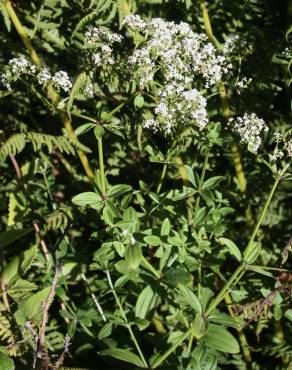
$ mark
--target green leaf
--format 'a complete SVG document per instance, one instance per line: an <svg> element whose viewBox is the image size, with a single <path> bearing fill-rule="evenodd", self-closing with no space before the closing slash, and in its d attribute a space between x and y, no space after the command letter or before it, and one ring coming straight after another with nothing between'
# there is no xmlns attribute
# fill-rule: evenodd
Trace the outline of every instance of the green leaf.
<svg viewBox="0 0 292 370"><path fill-rule="evenodd" d="M86 123L78 127L75 131L75 135L78 136L87 132L92 129L96 127L96 124L92 123Z"/></svg>
<svg viewBox="0 0 292 370"><path fill-rule="evenodd" d="M25 251L22 256L20 262L20 271L23 276L27 271L28 271L32 264L38 252L38 248L36 244L30 248Z"/></svg>
<svg viewBox="0 0 292 370"><path fill-rule="evenodd" d="M165 218L162 224L160 234L162 236L168 236L170 232L171 225L169 219L167 218Z"/></svg>
<svg viewBox="0 0 292 370"><path fill-rule="evenodd" d="M31 232L34 229L30 228L26 228L24 229L20 229L4 231L5 232L0 233L0 248L2 248L10 244L24 236Z"/></svg>
<svg viewBox="0 0 292 370"><path fill-rule="evenodd" d="M195 178L194 172L192 168L193 167L191 167L187 165L184 166L186 175L189 182L196 188L198 187L198 180L199 179Z"/></svg>
<svg viewBox="0 0 292 370"><path fill-rule="evenodd" d="M202 314L202 307L199 300L198 300L197 296L193 293L191 289L183 285L179 284L178 287L182 295L185 299L188 304L198 313Z"/></svg>
<svg viewBox="0 0 292 370"><path fill-rule="evenodd" d="M85 193L81 193L72 198L72 202L77 205L80 206L89 206L95 209L100 209L102 206L102 200L98 193L92 192L83 192Z"/></svg>
<svg viewBox="0 0 292 370"><path fill-rule="evenodd" d="M134 100L134 106L140 108L142 108L144 104L144 98L143 96L139 94L139 95L136 96Z"/></svg>
<svg viewBox="0 0 292 370"><path fill-rule="evenodd" d="M193 334L196 339L199 339L205 335L206 331L206 322L200 313L196 313L195 318L193 322Z"/></svg>
<svg viewBox="0 0 292 370"><path fill-rule="evenodd" d="M243 257L246 262L250 264L252 264L257 258L260 252L261 246L261 242L259 242L253 241L253 242L249 244L244 253L244 255Z"/></svg>
<svg viewBox="0 0 292 370"><path fill-rule="evenodd" d="M105 324L100 330L98 334L98 337L100 340L109 336L110 334L111 336L112 331L112 327L113 327L112 323L109 323L109 322Z"/></svg>
<svg viewBox="0 0 292 370"><path fill-rule="evenodd" d="M157 301L157 294L153 292L152 288L148 285L147 287L143 289L138 298L136 303L135 310L135 316L139 318L144 319L151 310L156 307Z"/></svg>
<svg viewBox="0 0 292 370"><path fill-rule="evenodd" d="M284 314L285 317L292 322L292 309L290 308L291 309L287 309Z"/></svg>
<svg viewBox="0 0 292 370"><path fill-rule="evenodd" d="M131 245L126 248L126 250L125 257L128 263L130 268L135 269L139 266L142 258L142 253L141 248L139 245L135 244L136 245Z"/></svg>
<svg viewBox="0 0 292 370"><path fill-rule="evenodd" d="M240 347L237 340L236 340L234 336L227 331L227 329L222 326L214 324L210 324L207 332L205 336L204 335L205 344L209 347L216 350L227 353L231 353L235 354L240 352Z"/></svg>
<svg viewBox="0 0 292 370"><path fill-rule="evenodd" d="M239 318L234 318L229 315L225 313L220 312L216 312L209 316L209 320L212 322L226 326L232 327L236 329L240 329L240 322Z"/></svg>
<svg viewBox="0 0 292 370"><path fill-rule="evenodd" d="M159 237L154 235L150 235L146 236L142 239L148 244L154 246L159 246L161 243L161 241Z"/></svg>
<svg viewBox="0 0 292 370"><path fill-rule="evenodd" d="M37 286L33 283L29 281L18 278L17 280L13 279L12 282L7 285L7 294L16 300L21 296L27 293L37 289Z"/></svg>
<svg viewBox="0 0 292 370"><path fill-rule="evenodd" d="M271 277L273 278L273 274L269 271L268 271L263 268L262 268L259 266L248 265L246 268L249 270L253 271L259 274L266 276Z"/></svg>
<svg viewBox="0 0 292 370"><path fill-rule="evenodd" d="M224 176L215 176L210 178L203 183L202 190L212 189L216 187L219 183L220 182L224 179Z"/></svg>
<svg viewBox="0 0 292 370"><path fill-rule="evenodd" d="M231 255L233 255L239 262L242 260L242 256L240 251L238 247L237 247L235 243L228 239L223 237L222 237L218 239L219 243L223 245L227 246L228 249Z"/></svg>
<svg viewBox="0 0 292 370"><path fill-rule="evenodd" d="M169 284L173 286L177 286L178 284L187 285L192 282L192 275L186 271L183 270L179 268L168 268L164 273L163 279Z"/></svg>
<svg viewBox="0 0 292 370"><path fill-rule="evenodd" d="M2 276L5 283L7 285L9 281L13 278L18 275L19 263L19 257L17 256L15 256L8 264L4 269L3 274Z"/></svg>
<svg viewBox="0 0 292 370"><path fill-rule="evenodd" d="M96 139L98 139L102 138L103 134L104 136L105 131L103 126L102 125L98 125L94 128L94 132Z"/></svg>
<svg viewBox="0 0 292 370"><path fill-rule="evenodd" d="M121 185L116 185L111 187L108 191L108 197L116 197L125 193L131 191L132 187L129 185L123 184L119 184Z"/></svg>
<svg viewBox="0 0 292 370"><path fill-rule="evenodd" d="M14 370L15 368L15 366L13 360L5 354L1 352L0 353L0 369L3 370Z"/></svg>
<svg viewBox="0 0 292 370"><path fill-rule="evenodd" d="M50 287L46 287L48 288L45 288L39 292L33 295L26 300L15 313L15 317L16 321L19 325L23 325L29 320L33 320L37 322L41 319L42 314L41 303L45 301L49 293L50 289Z"/></svg>
<svg viewBox="0 0 292 370"><path fill-rule="evenodd" d="M120 360L123 361L133 364L141 368L145 368L144 364L138 355L137 355L133 353L128 350L116 348L110 348L112 349L107 349L100 352L99 353L100 355L105 356L110 356Z"/></svg>

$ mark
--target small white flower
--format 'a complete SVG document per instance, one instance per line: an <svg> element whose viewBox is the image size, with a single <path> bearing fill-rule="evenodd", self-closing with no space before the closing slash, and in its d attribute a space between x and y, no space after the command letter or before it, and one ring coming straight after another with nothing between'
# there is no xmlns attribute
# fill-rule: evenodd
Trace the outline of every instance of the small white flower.
<svg viewBox="0 0 292 370"><path fill-rule="evenodd" d="M72 84L66 71L58 71L53 75L52 80L51 78L52 83L57 90L63 90L66 92L67 92L72 88Z"/></svg>
<svg viewBox="0 0 292 370"><path fill-rule="evenodd" d="M127 236L129 234L129 230L128 229L124 229L122 232L123 237L124 236Z"/></svg>
<svg viewBox="0 0 292 370"><path fill-rule="evenodd" d="M52 78L52 76L47 67L43 67L37 75L37 79L40 85L46 85Z"/></svg>
<svg viewBox="0 0 292 370"><path fill-rule="evenodd" d="M125 17L123 24L129 27L131 30L136 31L143 31L146 29L147 23L138 15L133 14Z"/></svg>
<svg viewBox="0 0 292 370"><path fill-rule="evenodd" d="M135 238L132 236L131 235L130 240L131 245L134 245L136 242Z"/></svg>
<svg viewBox="0 0 292 370"><path fill-rule="evenodd" d="M94 96L94 92L93 85L90 83L85 87L84 92L85 96L87 96L89 98L93 98Z"/></svg>
<svg viewBox="0 0 292 370"><path fill-rule="evenodd" d="M263 119L259 118L255 113L247 114L245 113L243 117L237 117L236 119L232 118L229 119L228 124L231 128L231 130L240 136L240 142L248 144L249 149L255 154L257 153L262 141L261 135L269 130L268 126L266 124Z"/></svg>

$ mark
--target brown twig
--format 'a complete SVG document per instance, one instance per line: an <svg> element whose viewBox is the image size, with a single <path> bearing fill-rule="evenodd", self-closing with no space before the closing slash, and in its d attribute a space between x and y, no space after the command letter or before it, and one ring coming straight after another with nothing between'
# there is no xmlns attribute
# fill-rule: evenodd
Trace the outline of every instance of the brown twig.
<svg viewBox="0 0 292 370"><path fill-rule="evenodd" d="M58 370L62 364L63 364L65 355L69 352L69 347L71 343L70 340L71 339L67 333L66 335L64 345L64 349L62 353L57 361L51 367L52 370Z"/></svg>
<svg viewBox="0 0 292 370"><path fill-rule="evenodd" d="M45 257L46 261L49 262L50 260L50 255L48 249L48 248L45 241L42 237L40 231L39 225L38 225L37 221L33 221L33 226L38 237L39 237L41 248Z"/></svg>

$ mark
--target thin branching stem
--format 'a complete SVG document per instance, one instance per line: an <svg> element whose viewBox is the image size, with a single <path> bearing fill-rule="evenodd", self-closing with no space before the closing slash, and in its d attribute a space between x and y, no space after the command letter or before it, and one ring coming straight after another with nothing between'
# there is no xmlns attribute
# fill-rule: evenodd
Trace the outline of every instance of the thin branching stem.
<svg viewBox="0 0 292 370"><path fill-rule="evenodd" d="M142 351L137 340L133 331L130 324L129 323L121 302L117 294L113 285L112 280L110 274L108 270L106 270L106 274L109 286L114 297L116 303L119 309L121 315L129 332L131 338L142 361L146 369L148 366L147 361L146 361Z"/></svg>

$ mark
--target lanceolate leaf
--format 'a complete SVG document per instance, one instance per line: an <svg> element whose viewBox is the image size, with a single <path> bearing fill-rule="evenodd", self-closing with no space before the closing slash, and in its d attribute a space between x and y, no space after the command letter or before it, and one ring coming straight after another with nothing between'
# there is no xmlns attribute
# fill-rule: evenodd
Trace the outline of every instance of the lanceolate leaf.
<svg viewBox="0 0 292 370"><path fill-rule="evenodd" d="M250 243L245 251L244 255L244 259L247 263L252 264L257 258L260 252L261 247L261 243L259 242L255 242L255 241L251 243Z"/></svg>
<svg viewBox="0 0 292 370"><path fill-rule="evenodd" d="M130 191L133 188L130 185L122 184L118 185L116 185L111 187L108 192L108 196L111 197L116 197Z"/></svg>
<svg viewBox="0 0 292 370"><path fill-rule="evenodd" d="M140 294L136 303L135 312L135 316L143 319L147 316L148 312L152 310L155 307L157 303L157 294L153 292L152 288L150 286L146 286Z"/></svg>
<svg viewBox="0 0 292 370"><path fill-rule="evenodd" d="M201 314L202 312L202 307L197 297L192 291L191 289L183 285L179 284L178 286L181 293L185 299L188 304L197 312Z"/></svg>
<svg viewBox="0 0 292 370"><path fill-rule="evenodd" d="M243 260L242 259L241 253L239 249L236 245L235 243L228 239L223 237L221 237L220 239L219 237L219 242L224 245L226 245L231 255L232 255L239 261Z"/></svg>
<svg viewBox="0 0 292 370"><path fill-rule="evenodd" d="M80 206L89 206L93 208L98 209L102 206L102 200L98 193L90 192L85 192L80 194L79 194L72 198L72 202L77 205Z"/></svg>
<svg viewBox="0 0 292 370"><path fill-rule="evenodd" d="M106 356L110 356L122 361L130 363L135 365L141 368L145 368L144 364L138 355L135 354L128 350L117 348L110 348L112 349L107 349L100 352L98 353L101 355Z"/></svg>
<svg viewBox="0 0 292 370"><path fill-rule="evenodd" d="M227 331L223 326L221 326L214 324L210 324L207 332L205 336L204 335L204 340L207 346L213 349L227 353L238 353L240 352L240 348L238 343L234 336Z"/></svg>
<svg viewBox="0 0 292 370"><path fill-rule="evenodd" d="M140 245L135 244L133 245L129 245L126 249L125 257L127 262L128 262L130 268L135 269L139 266L142 258L142 254L141 247Z"/></svg>

